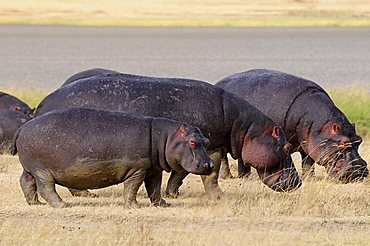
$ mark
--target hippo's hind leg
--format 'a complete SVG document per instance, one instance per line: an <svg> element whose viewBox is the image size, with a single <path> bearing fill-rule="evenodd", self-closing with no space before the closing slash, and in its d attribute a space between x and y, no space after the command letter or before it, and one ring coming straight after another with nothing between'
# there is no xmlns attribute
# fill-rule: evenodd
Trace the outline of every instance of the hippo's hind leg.
<svg viewBox="0 0 370 246"><path fill-rule="evenodd" d="M24 170L20 178L20 185L21 187L27 202L30 205L44 205L44 203L41 203L38 199L36 184L36 182L34 178L31 173L28 172Z"/></svg>
<svg viewBox="0 0 370 246"><path fill-rule="evenodd" d="M66 207L67 206L65 202L63 202L59 195L56 193L55 186L55 182L54 178L50 175L46 174L42 174L41 177L37 176L35 176L37 190L39 193L45 200L50 206L58 208Z"/></svg>
<svg viewBox="0 0 370 246"><path fill-rule="evenodd" d="M299 151L301 155L302 161L302 176L307 178L310 177L314 177L315 175L314 169L314 165L315 161L306 153L302 150L300 151Z"/></svg>
<svg viewBox="0 0 370 246"><path fill-rule="evenodd" d="M248 177L251 173L251 166L247 164L244 164L242 159L240 157L238 160L238 177L240 178L244 178Z"/></svg>
<svg viewBox="0 0 370 246"><path fill-rule="evenodd" d="M85 190L80 190L69 188L68 188L70 192L73 195L71 196L80 197L90 197L94 198L97 197L95 194L90 192L91 191Z"/></svg>
<svg viewBox="0 0 370 246"><path fill-rule="evenodd" d="M129 207L133 206L137 206L137 202L136 197L137 197L137 193L141 185L144 181L146 175L146 171L141 169L140 169L135 172L128 178L124 181L124 194L123 194L125 202L125 206Z"/></svg>
<svg viewBox="0 0 370 246"><path fill-rule="evenodd" d="M220 169L221 161L223 157L222 151L216 151L209 155L211 159L214 164L214 168L211 174L209 175L203 175L201 176L206 193L212 197L217 199L221 197L220 196L222 192L218 184L218 178Z"/></svg>
<svg viewBox="0 0 370 246"><path fill-rule="evenodd" d="M187 171L184 170L180 172L172 171L169 179L167 183L166 194L168 197L177 198L177 197L179 193L179 188L182 184L183 179L189 174Z"/></svg>
<svg viewBox="0 0 370 246"><path fill-rule="evenodd" d="M162 173L163 172L156 172L146 177L144 181L148 196L149 197L152 204L152 205L166 207L170 205L163 199L162 198L161 193Z"/></svg>

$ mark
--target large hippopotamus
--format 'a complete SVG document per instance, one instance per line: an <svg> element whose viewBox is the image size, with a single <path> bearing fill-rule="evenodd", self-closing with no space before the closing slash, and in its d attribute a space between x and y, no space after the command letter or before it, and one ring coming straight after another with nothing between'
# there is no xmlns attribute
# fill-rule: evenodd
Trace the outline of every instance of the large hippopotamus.
<svg viewBox="0 0 370 246"><path fill-rule="evenodd" d="M0 152L6 151L4 152L10 151L10 148L11 142L15 133L21 125L22 125L31 119L32 118L28 115L23 113L24 112L15 111L8 109L1 109L0 112L0 144L1 142Z"/></svg>
<svg viewBox="0 0 370 246"><path fill-rule="evenodd" d="M32 109L26 104L17 98L13 96L3 92L0 92L0 110L3 109L7 109L18 112L21 112L27 115L31 115L32 113Z"/></svg>
<svg viewBox="0 0 370 246"><path fill-rule="evenodd" d="M292 145L295 151L299 151L302 157L303 174L312 175L312 167L315 162L325 167L330 176L346 181L350 181L360 179L368 175L367 163L359 156L358 149L363 139L356 134L354 124L350 123L346 117L335 105L323 88L311 81L278 71L262 69L256 69L229 76L216 83L215 85L244 99L262 111L283 128L289 141ZM241 176L250 173L250 168L244 168L240 161L238 169Z"/></svg>
<svg viewBox="0 0 370 246"><path fill-rule="evenodd" d="M219 197L221 190L218 185L218 174L221 161L228 151L234 159L241 158L244 162L249 163L256 168L259 176L266 185L277 191L287 191L295 189L301 185L301 181L289 155L290 147L281 128L276 125L273 121L260 111L250 104L230 93L204 82L194 80L174 78L158 78L116 73L94 76L82 79L60 88L49 95L41 102L36 110L36 115L41 115L52 110L76 107L83 107L114 111L124 111L138 113L151 116L169 118L187 123L198 127L211 141L208 151L215 167L211 175L201 176L206 192L214 197ZM173 171L168 182L166 193L171 196L177 196L179 188L188 172L184 171L180 172Z"/></svg>
<svg viewBox="0 0 370 246"><path fill-rule="evenodd" d="M12 154L18 153L19 158L24 170L20 179L20 186L29 205L40 204L36 191L53 207L65 207L66 205L55 191L55 184L81 190L88 189L101 188L124 182L124 196L126 205L130 206L136 203L136 194L143 181L152 205L166 206L167 204L161 197L161 190L162 170L169 171L173 170L180 171L184 170L196 174L209 174L214 167L206 151L209 140L204 137L198 128L168 119L143 116L130 113L113 112L82 108L73 108L64 110L49 112L26 123L18 130L14 138Z"/></svg>

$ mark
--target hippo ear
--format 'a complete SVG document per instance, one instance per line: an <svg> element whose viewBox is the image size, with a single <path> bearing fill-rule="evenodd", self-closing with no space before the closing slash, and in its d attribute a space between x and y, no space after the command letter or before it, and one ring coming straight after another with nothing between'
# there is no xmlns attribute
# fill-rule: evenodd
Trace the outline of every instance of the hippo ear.
<svg viewBox="0 0 370 246"><path fill-rule="evenodd" d="M276 140L279 139L280 134L280 130L278 126L274 126L273 130L272 131L272 137L276 139Z"/></svg>
<svg viewBox="0 0 370 246"><path fill-rule="evenodd" d="M186 129L184 125L180 125L179 130L181 137L185 137L187 133Z"/></svg>
<svg viewBox="0 0 370 246"><path fill-rule="evenodd" d="M352 122L352 125L355 130L356 128L355 122Z"/></svg>
<svg viewBox="0 0 370 246"><path fill-rule="evenodd" d="M334 135L338 135L340 127L337 123L333 123L332 126L332 134Z"/></svg>

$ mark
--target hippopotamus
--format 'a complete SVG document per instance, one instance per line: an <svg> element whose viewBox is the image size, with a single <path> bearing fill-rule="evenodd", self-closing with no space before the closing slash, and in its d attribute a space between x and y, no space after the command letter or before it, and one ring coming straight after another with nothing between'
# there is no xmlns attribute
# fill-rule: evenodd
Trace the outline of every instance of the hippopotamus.
<svg viewBox="0 0 370 246"><path fill-rule="evenodd" d="M303 171L304 175L313 176L312 167L314 163L324 166L330 176L343 181L350 181L365 178L368 174L367 164L361 157L357 151L362 141L361 137L356 134L355 125L350 123L346 116L339 110L324 89L312 81L279 71L263 69L256 69L229 76L214 84L242 98L258 108L283 128L289 141L292 145L294 150L301 154ZM239 164L239 175L243 175L250 173L250 168L244 168Z"/></svg>
<svg viewBox="0 0 370 246"><path fill-rule="evenodd" d="M287 141L284 132L267 116L250 104L230 93L201 81L177 78L159 78L120 73L118 74L108 74L82 79L58 89L44 98L36 110L36 115L41 115L52 110L79 107L91 108L114 111L124 111L138 113L149 116L170 118L199 127L205 135L211 142L208 148L208 152L215 166L214 171L209 175L202 177L206 193L215 198L220 198L221 190L218 185L218 175L221 159L228 151L233 158L239 158L256 168L259 176L266 185L276 191L288 191L296 189L301 185L301 181L289 155L290 145ZM186 171L180 172L173 170L169 179L166 191L167 195L176 197L183 180L187 175Z"/></svg>
<svg viewBox="0 0 370 246"><path fill-rule="evenodd" d="M22 125L31 119L32 118L28 115L23 113L24 112L15 111L8 109L1 109L0 112L0 141L1 145L0 152L6 151L10 151L10 148L11 142L15 133L21 125Z"/></svg>
<svg viewBox="0 0 370 246"><path fill-rule="evenodd" d="M112 70L100 68L92 68L94 69L90 69L82 71L73 75L66 80L61 86L62 87L69 84L82 79L89 78L95 76L111 74L119 74L119 72Z"/></svg>
<svg viewBox="0 0 370 246"><path fill-rule="evenodd" d="M3 109L7 109L18 112L21 112L27 115L32 115L32 109L26 104L17 98L13 96L3 92L0 92L0 110Z"/></svg>
<svg viewBox="0 0 370 246"><path fill-rule="evenodd" d="M184 170L196 174L209 174L214 167L206 151L209 140L204 137L200 130L196 127L169 119L150 117L129 113L104 111L84 108L74 108L57 111L53 111L38 117L26 123L19 129L14 137L12 154L18 153L19 158L23 168L23 172L20 178L20 184L27 202L31 205L40 204L36 191L53 207L65 207L66 205L55 191L55 184L80 190L102 188L124 182L124 196L126 206L135 205L137 192L143 181L148 195L153 205L167 206L166 202L161 198L161 190L162 170L169 171L173 170L180 171Z"/></svg>

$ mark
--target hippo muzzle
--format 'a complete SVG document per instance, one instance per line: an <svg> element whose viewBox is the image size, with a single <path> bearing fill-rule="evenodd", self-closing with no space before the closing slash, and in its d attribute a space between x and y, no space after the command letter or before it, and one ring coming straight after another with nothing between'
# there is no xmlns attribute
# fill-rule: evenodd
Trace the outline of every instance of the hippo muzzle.
<svg viewBox="0 0 370 246"><path fill-rule="evenodd" d="M293 191L299 188L302 184L302 183L297 171L294 166L290 156L286 159L289 164L288 166L277 172L275 172L269 175L265 172L261 175L260 172L258 172L264 183L269 187L275 191L282 192L288 192Z"/></svg>
<svg viewBox="0 0 370 246"><path fill-rule="evenodd" d="M344 157L344 158L337 160L337 161L334 166L330 166L326 167L330 176L336 178L341 181L347 183L361 180L367 177L369 173L366 161L364 161L361 157L357 156L357 158L353 158L352 154L350 153L346 153Z"/></svg>

